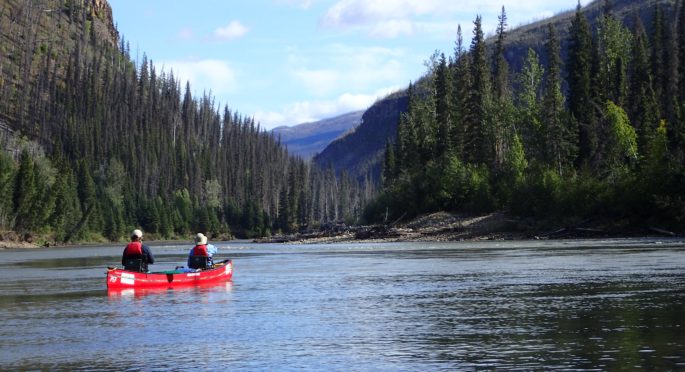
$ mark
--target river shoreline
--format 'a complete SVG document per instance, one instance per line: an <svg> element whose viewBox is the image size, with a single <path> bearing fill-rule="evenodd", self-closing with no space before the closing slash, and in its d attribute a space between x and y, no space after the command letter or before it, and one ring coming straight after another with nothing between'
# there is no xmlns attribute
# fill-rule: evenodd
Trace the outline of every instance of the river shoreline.
<svg viewBox="0 0 685 372"><path fill-rule="evenodd" d="M612 221L584 221L573 224L555 226L537 221L511 218L504 213L494 213L478 216L468 216L443 212L439 212L418 217L409 222L392 226L384 225L362 226L331 225L317 231L285 235L276 235L264 238L254 239L254 243L283 244L327 244L351 242L373 243L404 242L438 242L461 241L506 240L543 240L609 238L676 237L684 235L656 227L648 227L637 230ZM97 242L74 244L56 244L39 245L32 242L23 241L15 234L5 233L0 240L0 249L31 249L55 247L104 244L109 245L114 244ZM182 243L191 242L177 239L148 241L149 244Z"/></svg>
<svg viewBox="0 0 685 372"><path fill-rule="evenodd" d="M682 232L678 234L658 227L649 227L637 229L615 221L599 221L589 220L565 224L555 225L545 221L512 218L503 213L494 213L478 216L468 216L444 212L438 212L419 217L407 223L395 226L381 225L354 227L341 225L328 228L318 232L275 236L254 240L259 243L314 244L340 243L357 241L366 243L381 242L435 242L501 240L540 240L609 238L672 237L683 236Z"/></svg>

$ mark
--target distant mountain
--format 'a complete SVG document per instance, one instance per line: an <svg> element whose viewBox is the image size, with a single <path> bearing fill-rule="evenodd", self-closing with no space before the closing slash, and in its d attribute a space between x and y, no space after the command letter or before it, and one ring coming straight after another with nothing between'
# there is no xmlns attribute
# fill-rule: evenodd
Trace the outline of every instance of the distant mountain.
<svg viewBox="0 0 685 372"><path fill-rule="evenodd" d="M301 157L306 160L310 159L315 155L320 152L336 139L360 124L364 111L362 110L314 122L301 124L293 126L283 126L273 129L272 132L276 137L280 137L282 144L288 148L289 153Z"/></svg>
<svg viewBox="0 0 685 372"><path fill-rule="evenodd" d="M380 172L386 141L394 140L401 113L407 110L407 94L406 90L391 95L375 103L364 115L361 123L354 131L330 144L327 148L314 158L314 162L322 166L332 166L339 172L346 170L351 175L360 179L370 176L377 182L380 178ZM540 55L541 63L546 66L545 54L543 50L549 23L553 23L560 37L562 49L562 57L565 61L568 41L568 29L575 14L575 7L549 18L510 30L507 34L505 54L512 73L519 72L529 47L533 49ZM616 18L621 20L632 29L635 19L635 15L639 15L648 29L651 28L655 5L660 4L665 14L675 14L675 0L612 0L611 11ZM582 9L592 28L603 12L604 0L596 0ZM496 38L492 37L485 41L491 48ZM464 28L464 34L470 34L471 30ZM417 86L424 79L417 79Z"/></svg>
<svg viewBox="0 0 685 372"><path fill-rule="evenodd" d="M407 110L408 98L406 91L402 91L390 95L374 104L363 114L361 124L353 131L331 143L323 152L314 157L314 162L323 167L332 166L338 173L344 170L354 177L360 179L367 177L377 179L380 175L380 166L386 142L390 138L394 138L400 115Z"/></svg>

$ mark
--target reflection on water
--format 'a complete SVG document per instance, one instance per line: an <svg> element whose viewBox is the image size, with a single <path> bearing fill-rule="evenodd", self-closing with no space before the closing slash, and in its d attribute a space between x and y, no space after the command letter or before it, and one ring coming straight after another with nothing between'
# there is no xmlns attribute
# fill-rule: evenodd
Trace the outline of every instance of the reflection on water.
<svg viewBox="0 0 685 372"><path fill-rule="evenodd" d="M107 289L107 295L112 299L122 299L134 297L157 296L161 296L170 295L182 297L194 297L213 292L230 292L233 287L233 281L228 281L223 283L217 283L183 286L178 286L170 288L143 288Z"/></svg>
<svg viewBox="0 0 685 372"><path fill-rule="evenodd" d="M33 369L65 369L164 370L237 368L263 370L298 369L393 370L473 369L522 370L588 369L593 370L685 370L685 245L679 241L618 240L614 241L507 242L436 244L393 244L309 246L242 245L220 244L220 253L233 258L237 269L232 282L208 287L106 291L104 270L121 248L52 251L43 261L38 251L25 256L0 251L0 261L11 262L0 269L0 370ZM161 248L160 270L184 261L185 246Z"/></svg>

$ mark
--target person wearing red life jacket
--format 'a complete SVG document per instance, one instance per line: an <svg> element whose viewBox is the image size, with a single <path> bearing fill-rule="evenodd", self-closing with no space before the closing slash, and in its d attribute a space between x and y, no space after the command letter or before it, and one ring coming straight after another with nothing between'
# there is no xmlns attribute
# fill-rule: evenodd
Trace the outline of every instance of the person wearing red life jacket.
<svg viewBox="0 0 685 372"><path fill-rule="evenodd" d="M201 233L197 233L195 240L195 246L189 251L188 260L188 267L192 269L196 269L191 262L191 257L198 256L209 257L209 265L212 266L212 258L215 253L217 253L217 250L215 246L207 243L207 237Z"/></svg>
<svg viewBox="0 0 685 372"><path fill-rule="evenodd" d="M148 270L148 264L154 264L154 258L151 251L147 245L142 244L142 240L143 234L141 230L135 229L131 235L131 241L125 248L123 252L122 259L122 265L126 265L125 261L128 259L138 259L138 258L142 260L141 271L146 273Z"/></svg>

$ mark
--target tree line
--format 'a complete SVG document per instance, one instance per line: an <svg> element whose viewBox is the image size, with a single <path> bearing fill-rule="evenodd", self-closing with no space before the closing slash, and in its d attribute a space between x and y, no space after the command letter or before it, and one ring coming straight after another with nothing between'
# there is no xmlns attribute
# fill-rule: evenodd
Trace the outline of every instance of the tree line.
<svg viewBox="0 0 685 372"><path fill-rule="evenodd" d="M103 35L102 17L89 2L81 0L57 1L8 1L0 10L0 33L18 36L0 44L10 58L0 60L0 118L4 123L0 131L5 151L0 151L0 230L12 230L22 235L37 235L50 242L121 240L135 227L143 228L149 236L161 238L187 237L193 232L201 231L215 237L252 237L316 227L329 221L352 220L359 216L369 196L356 181L344 175L337 177L332 169L323 169L290 155L277 138L264 131L253 119L216 104L211 94L194 95L189 83L183 85L171 72L159 71L145 55L133 61L128 43L122 38L114 43Z"/></svg>
<svg viewBox="0 0 685 372"><path fill-rule="evenodd" d="M568 47L563 61L560 38L554 24L549 23L541 56L531 47L520 70L512 73L506 59L507 17L503 6L491 52L486 48L480 16L475 18L472 41L467 51L459 27L454 55L448 58L436 52L427 63L429 70L425 78L409 87L409 109L400 120L395 141L389 141L386 147L383 174L383 193L364 212L368 220L386 220L441 210L481 213L496 210L506 210L515 215L578 222L593 218L604 218L625 225L654 224L681 230L685 214L685 7L681 0L674 7L678 12L663 12L664 4L653 5L653 18L648 31L636 10L632 30L613 15L610 1L604 1L601 16L592 28L579 3L568 31Z"/></svg>

